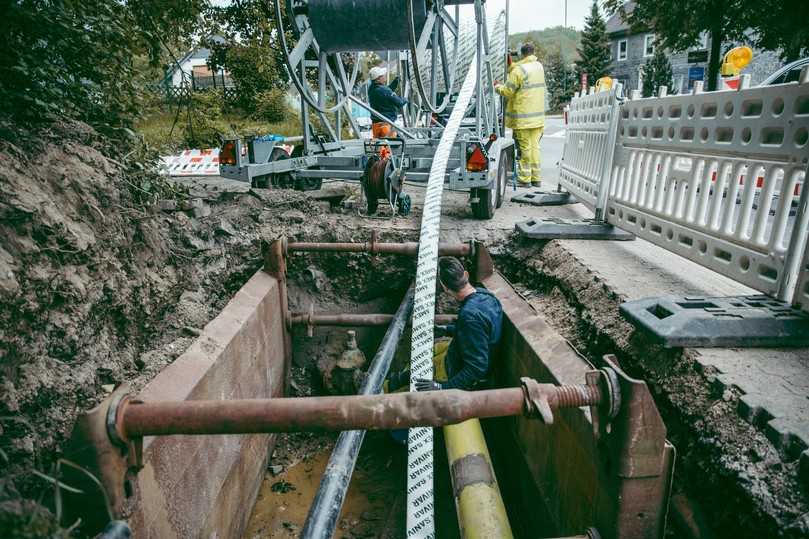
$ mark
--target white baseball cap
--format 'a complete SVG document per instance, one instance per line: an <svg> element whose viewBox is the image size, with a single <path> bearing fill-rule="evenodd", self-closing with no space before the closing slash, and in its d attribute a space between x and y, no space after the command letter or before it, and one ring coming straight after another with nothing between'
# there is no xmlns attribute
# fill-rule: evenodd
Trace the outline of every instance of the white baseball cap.
<svg viewBox="0 0 809 539"><path fill-rule="evenodd" d="M369 74L369 80L375 80L380 77L387 75L387 68L383 66L375 66L370 69Z"/></svg>

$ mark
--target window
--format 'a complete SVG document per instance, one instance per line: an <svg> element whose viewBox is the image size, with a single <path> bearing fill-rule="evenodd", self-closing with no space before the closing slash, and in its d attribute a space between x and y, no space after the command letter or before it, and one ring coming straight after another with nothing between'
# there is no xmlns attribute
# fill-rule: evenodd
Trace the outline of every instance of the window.
<svg viewBox="0 0 809 539"><path fill-rule="evenodd" d="M628 43L627 40L619 40L617 48L617 61L625 61L627 58Z"/></svg>
<svg viewBox="0 0 809 539"><path fill-rule="evenodd" d="M655 34L646 34L644 40L644 57L649 57L654 55L655 49Z"/></svg>

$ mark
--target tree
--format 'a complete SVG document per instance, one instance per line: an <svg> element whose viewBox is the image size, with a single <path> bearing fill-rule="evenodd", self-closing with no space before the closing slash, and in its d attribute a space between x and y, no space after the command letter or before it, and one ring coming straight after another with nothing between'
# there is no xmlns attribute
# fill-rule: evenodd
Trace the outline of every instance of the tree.
<svg viewBox="0 0 809 539"><path fill-rule="evenodd" d="M214 24L206 30L210 35L221 34L225 40L210 39L206 42L212 52L208 63L212 70L224 69L228 71L238 90L238 107L251 113L273 107L265 101L270 98L282 100L289 81L280 51L280 46L275 30L275 8L264 0L243 0L222 5L212 5L209 11L209 18ZM283 108L277 103L279 111Z"/></svg>
<svg viewBox="0 0 809 539"><path fill-rule="evenodd" d="M635 30L654 28L659 44L669 50L680 51L696 45L704 32L709 35L711 43L708 71L708 90L715 90L722 58L723 44L732 41L747 42L758 47L771 50L780 50L785 59L795 58L809 51L809 29L806 25L809 15L809 3L804 0L786 0L782 2L773 2L769 0L703 0L699 1L667 0L638 0L631 5L635 7L630 13L623 0L606 0L605 6L608 13L620 13Z"/></svg>
<svg viewBox="0 0 809 539"><path fill-rule="evenodd" d="M142 80L135 66L137 58L148 58L153 67L167 57L171 44L164 36L190 35L204 0L176 0L169 3L152 0L99 0L80 2L48 2L44 0L22 0L7 3L4 10L4 30L0 34L0 47L4 52L0 57L0 115L20 124L41 123L65 118L82 120L96 127L119 127L129 125L137 113Z"/></svg>
<svg viewBox="0 0 809 539"><path fill-rule="evenodd" d="M653 56L648 60L643 67L643 78L642 91L643 97L650 97L656 94L661 86L665 86L671 90L673 83L673 77L672 68L667 56L664 51L663 47L657 45Z"/></svg>
<svg viewBox="0 0 809 539"><path fill-rule="evenodd" d="M570 101L573 95L576 82L576 76L573 70L570 66L566 64L561 53L560 49L553 49L547 55L545 64L546 82L549 98L549 106L551 111L559 111L566 103Z"/></svg>
<svg viewBox="0 0 809 539"><path fill-rule="evenodd" d="M746 25L755 30L755 45L763 49L780 51L782 59L790 61L809 55L809 27L806 23L809 18L809 3L805 0L782 0L775 2L764 0L754 0L749 8L745 10Z"/></svg>
<svg viewBox="0 0 809 539"><path fill-rule="evenodd" d="M582 73L587 73L589 81L594 84L597 79L608 74L608 70L611 62L611 55L609 39L606 30L606 23L600 12L597 1L593 0L590 16L585 19L585 27L581 36L581 45L578 51L580 59L576 61L577 75L580 79Z"/></svg>

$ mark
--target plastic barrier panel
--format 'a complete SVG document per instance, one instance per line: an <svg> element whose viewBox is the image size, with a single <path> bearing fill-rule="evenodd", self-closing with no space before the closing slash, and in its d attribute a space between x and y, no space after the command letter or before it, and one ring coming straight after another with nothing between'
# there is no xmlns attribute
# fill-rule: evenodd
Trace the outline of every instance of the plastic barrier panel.
<svg viewBox="0 0 809 539"><path fill-rule="evenodd" d="M603 205L598 202L601 186L609 174L615 142L615 128L617 109L617 99L619 88L613 90L594 93L577 98L571 102L563 157L560 163L560 182L563 188L571 193L600 217L602 212L596 212L596 207L603 209Z"/></svg>
<svg viewBox="0 0 809 539"><path fill-rule="evenodd" d="M194 149L186 150L175 156L161 156L160 170L164 174L170 176L219 176L219 149L215 148L213 149Z"/></svg>
<svg viewBox="0 0 809 539"><path fill-rule="evenodd" d="M792 234L798 234L797 245L803 245L806 237L806 219L796 225L795 214L809 156L809 85L805 76L800 83L687 95L629 100L621 106L609 194L607 217L608 222L771 296L778 296L779 286L791 280L784 273L786 253Z"/></svg>
<svg viewBox="0 0 809 539"><path fill-rule="evenodd" d="M809 241L807 241L802 262L800 267L797 285L795 291L793 301L793 305L809 313Z"/></svg>

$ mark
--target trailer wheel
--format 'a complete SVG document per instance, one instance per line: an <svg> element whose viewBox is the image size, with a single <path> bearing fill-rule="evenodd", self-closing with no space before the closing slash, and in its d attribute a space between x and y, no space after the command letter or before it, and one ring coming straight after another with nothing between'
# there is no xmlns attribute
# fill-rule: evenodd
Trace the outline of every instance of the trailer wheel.
<svg viewBox="0 0 809 539"><path fill-rule="evenodd" d="M322 186L322 178L298 178L295 183L295 188L302 191L319 190Z"/></svg>
<svg viewBox="0 0 809 539"><path fill-rule="evenodd" d="M268 175L271 185L276 188L288 188L293 186L293 179L290 172L285 172L283 173L277 173ZM289 154L282 147L274 147L267 161L268 163L290 159Z"/></svg>
<svg viewBox="0 0 809 539"><path fill-rule="evenodd" d="M474 218L486 220L491 219L494 215L496 209L497 189L497 185L492 189L478 188L472 190L472 196L478 199L478 202L473 202L471 206Z"/></svg>
<svg viewBox="0 0 809 539"><path fill-rule="evenodd" d="M501 154L498 168L497 185L497 197L496 208L500 208L505 200L508 181L508 175L511 168L511 154L508 150L504 150Z"/></svg>

